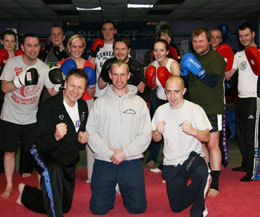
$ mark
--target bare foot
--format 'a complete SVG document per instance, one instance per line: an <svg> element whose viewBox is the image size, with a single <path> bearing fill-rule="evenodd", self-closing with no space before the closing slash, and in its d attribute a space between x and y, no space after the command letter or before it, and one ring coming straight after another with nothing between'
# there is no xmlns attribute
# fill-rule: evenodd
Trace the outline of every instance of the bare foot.
<svg viewBox="0 0 260 217"><path fill-rule="evenodd" d="M20 205L24 205L21 203L21 199L22 195L25 185L24 183L20 183L18 186L18 188L19 194L17 198L16 203Z"/></svg>
<svg viewBox="0 0 260 217"><path fill-rule="evenodd" d="M219 193L220 192L216 190L211 188L212 189L209 189L207 196L212 197L216 197Z"/></svg>
<svg viewBox="0 0 260 217"><path fill-rule="evenodd" d="M12 192L13 188L12 184L11 186L7 186L5 190L1 195L2 198L9 198Z"/></svg>
<svg viewBox="0 0 260 217"><path fill-rule="evenodd" d="M23 173L22 176L24 178L30 177L32 174L30 173Z"/></svg>

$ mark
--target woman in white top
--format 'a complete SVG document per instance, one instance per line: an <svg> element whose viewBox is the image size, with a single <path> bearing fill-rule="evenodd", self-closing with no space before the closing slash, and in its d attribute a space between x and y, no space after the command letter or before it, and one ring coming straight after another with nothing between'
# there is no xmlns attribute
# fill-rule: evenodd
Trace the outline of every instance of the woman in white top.
<svg viewBox="0 0 260 217"><path fill-rule="evenodd" d="M171 74L174 75L180 75L180 68L179 63L175 60L171 58L168 57L169 51L169 44L163 39L159 39L154 42L153 51L153 53L155 60L151 62L149 66L148 65L148 69L151 65L156 67L156 97L152 100L150 102L150 114L152 119L156 109L161 105L165 103L167 103L166 95L165 94L164 87L166 80ZM147 162L148 167L149 165L151 166L156 162L157 158L160 148L160 142L156 143L152 141L149 147L149 155L146 162ZM158 71L163 69L163 73L159 73L159 74L163 74L163 77L159 75L158 77Z"/></svg>

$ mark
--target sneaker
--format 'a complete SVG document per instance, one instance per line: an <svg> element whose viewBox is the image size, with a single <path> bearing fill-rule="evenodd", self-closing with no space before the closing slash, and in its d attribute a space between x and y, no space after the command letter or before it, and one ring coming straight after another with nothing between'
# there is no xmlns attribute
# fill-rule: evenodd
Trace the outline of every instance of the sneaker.
<svg viewBox="0 0 260 217"><path fill-rule="evenodd" d="M153 168L149 170L152 172L155 173L160 173L162 171L158 168Z"/></svg>

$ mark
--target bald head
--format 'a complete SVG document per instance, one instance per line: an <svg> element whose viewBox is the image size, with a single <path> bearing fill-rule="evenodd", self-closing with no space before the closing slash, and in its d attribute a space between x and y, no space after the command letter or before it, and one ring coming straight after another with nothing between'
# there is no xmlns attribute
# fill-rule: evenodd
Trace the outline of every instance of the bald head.
<svg viewBox="0 0 260 217"><path fill-rule="evenodd" d="M180 83L180 86L183 90L185 88L184 81L182 78L182 77L175 75L173 75L169 77L166 81L166 89L167 87L167 83L177 82Z"/></svg>

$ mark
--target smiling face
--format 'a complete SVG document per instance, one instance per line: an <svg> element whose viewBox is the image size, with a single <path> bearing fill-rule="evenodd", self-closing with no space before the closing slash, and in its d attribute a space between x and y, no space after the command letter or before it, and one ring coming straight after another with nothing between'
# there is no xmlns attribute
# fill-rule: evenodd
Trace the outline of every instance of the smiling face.
<svg viewBox="0 0 260 217"><path fill-rule="evenodd" d="M166 48L166 47L165 43L158 41L160 42L156 42L154 45L154 47L153 51L155 59L160 63L164 61L167 56L169 52Z"/></svg>
<svg viewBox="0 0 260 217"><path fill-rule="evenodd" d="M254 42L255 33L253 30L253 32L248 28L243 29L245 30L239 30L238 35L239 33L239 39L242 45L246 48L252 46L253 46Z"/></svg>
<svg viewBox="0 0 260 217"><path fill-rule="evenodd" d="M28 60L29 61L34 61L36 60L38 56L40 51L40 47L39 40L37 37L32 37L30 36L25 38L24 43L21 47L24 53L24 58Z"/></svg>
<svg viewBox="0 0 260 217"><path fill-rule="evenodd" d="M216 50L219 45L221 44L222 40L222 34L220 30L212 30L211 33L211 45L214 50Z"/></svg>
<svg viewBox="0 0 260 217"><path fill-rule="evenodd" d="M72 41L71 44L68 44L68 48L72 58L76 59L81 57L83 53L85 48L84 47L84 42L83 44L82 40L78 39L76 39Z"/></svg>
<svg viewBox="0 0 260 217"><path fill-rule="evenodd" d="M129 68L128 70L128 65L125 63L121 63L119 64L112 64L111 69L111 70L109 73L110 78L112 81L113 85L113 89L118 95L122 95L126 93L127 93L127 82L130 77Z"/></svg>
<svg viewBox="0 0 260 217"><path fill-rule="evenodd" d="M192 45L195 52L200 55L204 55L205 54L209 51L210 47L210 43L207 38L205 32L202 32L201 34L193 36L192 41Z"/></svg>
<svg viewBox="0 0 260 217"><path fill-rule="evenodd" d="M113 49L114 55L118 61L119 60L126 61L127 63L129 52L130 54L130 48L126 47L128 46L123 42L117 41L119 42L116 42Z"/></svg>
<svg viewBox="0 0 260 217"><path fill-rule="evenodd" d="M65 88L64 92L63 93L65 102L70 106L71 106L75 105L76 101L81 98L86 88L86 80L84 77L80 77L75 75L70 75L70 76L67 81L66 81L64 86Z"/></svg>

